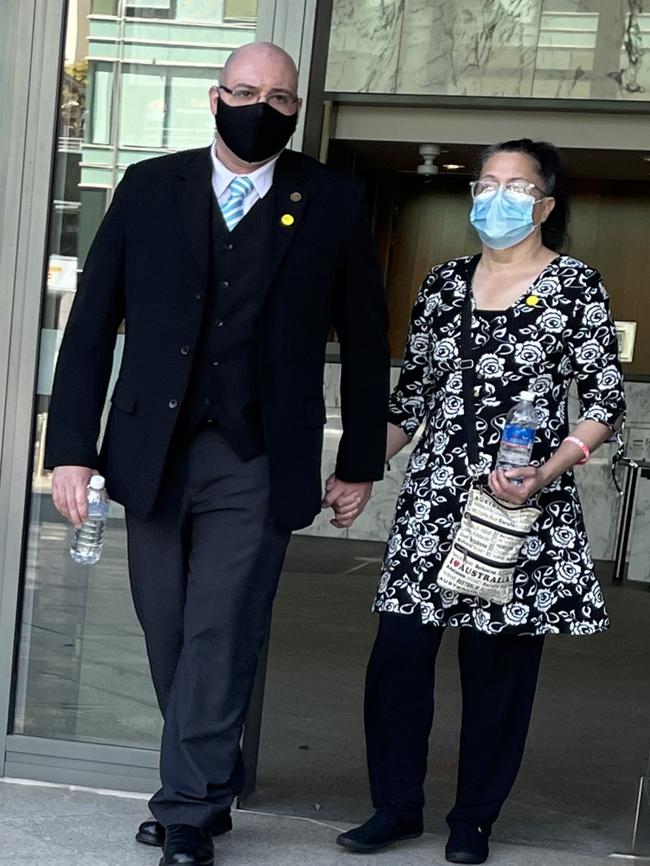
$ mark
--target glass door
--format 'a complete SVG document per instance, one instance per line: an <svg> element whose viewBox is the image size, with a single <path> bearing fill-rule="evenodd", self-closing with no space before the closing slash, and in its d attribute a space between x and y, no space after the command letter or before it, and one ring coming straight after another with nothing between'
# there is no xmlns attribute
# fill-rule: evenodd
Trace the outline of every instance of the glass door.
<svg viewBox="0 0 650 866"><path fill-rule="evenodd" d="M255 39L257 4L198 0L69 0L59 106L57 146L49 228L47 280L43 305L38 376L36 381L33 456L14 713L10 733L34 737L150 749L158 747L161 723L148 671L143 639L132 608L126 565L124 518L119 506L112 504L104 554L99 564L88 568L74 564L68 555L70 531L51 504L50 473L43 468L51 385L58 351L87 251L119 180L129 164L184 148L210 146L213 122L209 109L208 89L232 49ZM113 379L119 366L123 336L118 334Z"/></svg>

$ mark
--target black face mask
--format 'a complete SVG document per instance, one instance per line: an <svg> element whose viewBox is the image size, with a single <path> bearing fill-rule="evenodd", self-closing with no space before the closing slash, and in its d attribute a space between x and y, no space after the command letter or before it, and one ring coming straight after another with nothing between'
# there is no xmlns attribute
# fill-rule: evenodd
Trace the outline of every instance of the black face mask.
<svg viewBox="0 0 650 866"><path fill-rule="evenodd" d="M220 100L215 115L217 132L224 143L236 156L248 163L263 162L282 151L295 131L299 114L285 115L270 106L265 102L259 102L251 105L236 107L229 106L224 100Z"/></svg>

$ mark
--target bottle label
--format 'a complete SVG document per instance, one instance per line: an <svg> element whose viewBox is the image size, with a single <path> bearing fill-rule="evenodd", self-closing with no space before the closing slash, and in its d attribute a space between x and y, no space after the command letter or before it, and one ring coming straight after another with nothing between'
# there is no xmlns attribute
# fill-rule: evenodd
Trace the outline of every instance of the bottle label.
<svg viewBox="0 0 650 866"><path fill-rule="evenodd" d="M535 430L531 428L521 426L517 424L509 424L505 426L502 438L502 442L515 446L523 447L527 448L533 446L535 435Z"/></svg>
<svg viewBox="0 0 650 866"><path fill-rule="evenodd" d="M108 501L103 500L98 502L88 502L88 515L89 519L94 519L105 520L108 518L109 510L109 505Z"/></svg>

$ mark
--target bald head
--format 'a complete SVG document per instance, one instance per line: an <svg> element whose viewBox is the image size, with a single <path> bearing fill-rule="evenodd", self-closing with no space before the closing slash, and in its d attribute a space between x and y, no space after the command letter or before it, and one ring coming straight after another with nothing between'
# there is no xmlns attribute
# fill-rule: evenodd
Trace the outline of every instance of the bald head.
<svg viewBox="0 0 650 866"><path fill-rule="evenodd" d="M228 58L224 66L220 82L232 88L242 84L247 84L267 91L276 90L287 91L296 94L298 85L298 71L292 58L284 49L272 43L266 42L254 42L235 49Z"/></svg>

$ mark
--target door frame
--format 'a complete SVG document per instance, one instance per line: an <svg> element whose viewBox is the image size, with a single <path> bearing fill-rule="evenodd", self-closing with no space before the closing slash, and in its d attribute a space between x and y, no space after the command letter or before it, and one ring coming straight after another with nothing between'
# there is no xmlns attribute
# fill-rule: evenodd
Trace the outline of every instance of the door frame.
<svg viewBox="0 0 650 866"><path fill-rule="evenodd" d="M20 618L32 455L34 406L45 279L53 170L56 152L58 100L68 10L74 0L23 0L9 4L0 33L1 81L7 100L0 116L0 145L12 170L0 194L0 776L141 792L149 791L158 784L158 751L8 734L12 718L16 668L19 661ZM301 89L307 109L318 0L259 0L257 40L271 40L286 48L299 63ZM259 730L245 748L251 767L255 767ZM305 111L291 145L296 149L302 148ZM255 710L261 723L263 684L257 683Z"/></svg>

